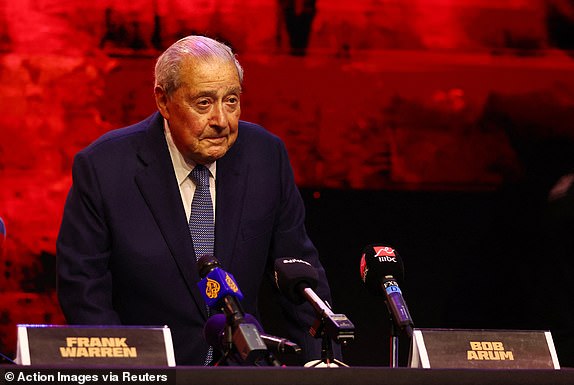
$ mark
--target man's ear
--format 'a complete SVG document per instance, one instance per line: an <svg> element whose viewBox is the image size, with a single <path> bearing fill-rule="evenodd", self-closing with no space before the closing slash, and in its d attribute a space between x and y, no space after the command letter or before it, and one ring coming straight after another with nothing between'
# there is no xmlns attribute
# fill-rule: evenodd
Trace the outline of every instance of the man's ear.
<svg viewBox="0 0 574 385"><path fill-rule="evenodd" d="M156 102L157 107L163 117L167 120L169 120L169 111L167 106L168 102L168 96L165 91L163 87L162 87L158 85L154 87L154 94Z"/></svg>

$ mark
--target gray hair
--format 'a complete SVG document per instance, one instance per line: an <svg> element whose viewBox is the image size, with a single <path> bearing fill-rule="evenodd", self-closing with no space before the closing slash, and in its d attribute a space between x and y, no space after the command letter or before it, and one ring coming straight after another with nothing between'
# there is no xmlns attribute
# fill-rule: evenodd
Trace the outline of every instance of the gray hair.
<svg viewBox="0 0 574 385"><path fill-rule="evenodd" d="M174 43L163 53L158 57L155 67L155 86L161 86L167 95L171 95L175 91L181 86L181 80L180 78L182 62L187 58L191 58L203 61L208 61L215 58L231 62L235 65L238 73L240 84L243 82L243 69L232 50L229 46L208 37L192 35L181 39Z"/></svg>

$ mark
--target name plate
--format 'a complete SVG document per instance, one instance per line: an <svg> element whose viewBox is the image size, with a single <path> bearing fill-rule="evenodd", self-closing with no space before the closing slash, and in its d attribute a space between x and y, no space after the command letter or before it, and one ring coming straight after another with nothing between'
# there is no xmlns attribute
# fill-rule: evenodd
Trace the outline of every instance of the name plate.
<svg viewBox="0 0 574 385"><path fill-rule="evenodd" d="M16 363L22 365L93 366L124 366L128 367L139 366L175 366L175 359L170 329L166 326L162 327L116 326L87 326L31 325L17 325L17 352Z"/></svg>
<svg viewBox="0 0 574 385"><path fill-rule="evenodd" d="M409 360L409 367L436 368L508 369L560 369L558 359L550 331L479 330L457 329L414 329Z"/></svg>

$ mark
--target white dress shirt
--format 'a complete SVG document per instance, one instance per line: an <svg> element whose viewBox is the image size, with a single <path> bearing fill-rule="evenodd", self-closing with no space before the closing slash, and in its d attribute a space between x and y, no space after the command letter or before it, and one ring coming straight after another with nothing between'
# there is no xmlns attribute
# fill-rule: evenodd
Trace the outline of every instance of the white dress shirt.
<svg viewBox="0 0 574 385"><path fill-rule="evenodd" d="M177 148L172 138L167 120L164 119L164 128L166 140L179 188L183 206L185 210L186 216L189 220L191 212L191 205L196 186L189 176L190 172L195 166L195 164L191 164L186 161ZM215 199L216 193L215 188L216 166L216 162L204 165L210 172L210 191L214 214L214 220L215 218Z"/></svg>

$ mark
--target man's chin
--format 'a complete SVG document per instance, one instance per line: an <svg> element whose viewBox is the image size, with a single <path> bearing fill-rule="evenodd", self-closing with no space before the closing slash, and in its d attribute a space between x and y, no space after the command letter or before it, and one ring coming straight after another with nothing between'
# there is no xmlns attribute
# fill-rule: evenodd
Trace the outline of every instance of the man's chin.
<svg viewBox="0 0 574 385"><path fill-rule="evenodd" d="M197 151L193 154L194 158L194 162L205 164L208 163L212 163L219 159L223 157L235 142L234 138L233 140L227 140L222 143L215 145L211 144L206 146L206 142L203 142L204 146L198 146Z"/></svg>
<svg viewBox="0 0 574 385"><path fill-rule="evenodd" d="M201 162L205 164L206 163L212 163L224 156L227 152L228 148L226 146L225 148L221 148L214 151L210 151L203 154L201 154Z"/></svg>

